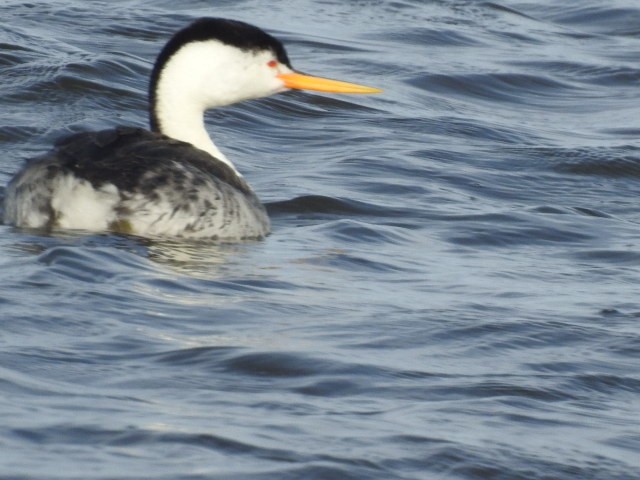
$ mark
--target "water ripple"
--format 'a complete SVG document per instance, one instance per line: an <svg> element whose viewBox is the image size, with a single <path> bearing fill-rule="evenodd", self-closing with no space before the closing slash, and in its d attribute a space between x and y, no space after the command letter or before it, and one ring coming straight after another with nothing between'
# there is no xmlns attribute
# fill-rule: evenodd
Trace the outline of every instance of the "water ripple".
<svg viewBox="0 0 640 480"><path fill-rule="evenodd" d="M232 158L265 203L273 221L273 233L264 240L237 244L74 232L43 232L0 226L0 314L0 399L5 478L273 479L487 479L625 480L637 477L640 307L636 299L640 259L638 83L638 7L632 0L567 2L474 1L296 2L219 1L202 1L26 2L7 0L0 7L5 35L0 43L1 174L3 186L26 158L44 153L61 134L121 124L145 125L147 76L154 56L169 33L200 14L234 18L260 25L284 40L295 66L310 73L381 86L385 92L374 96L346 96L296 91L213 111L205 119L215 142Z"/></svg>

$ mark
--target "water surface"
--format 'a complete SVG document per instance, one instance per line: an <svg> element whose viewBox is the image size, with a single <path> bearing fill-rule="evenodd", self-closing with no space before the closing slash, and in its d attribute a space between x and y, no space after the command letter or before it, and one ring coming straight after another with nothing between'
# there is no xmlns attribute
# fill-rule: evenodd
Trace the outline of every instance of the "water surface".
<svg viewBox="0 0 640 480"><path fill-rule="evenodd" d="M338 96L292 92L211 112L206 118L214 140L237 165L269 208L274 231L265 241L229 244L152 241L118 235L65 232L44 235L0 225L0 477L10 479L610 479L640 478L640 305L637 294L640 269L640 84L640 8L635 1L436 1L352 2L322 1L146 2L142 0L9 2L1 4L0 71L0 183L5 185L24 159L42 152L61 134L122 124L146 126L146 81L155 55L172 32L198 16L224 16L258 24L286 42L293 65L303 71L383 87L378 96Z"/></svg>

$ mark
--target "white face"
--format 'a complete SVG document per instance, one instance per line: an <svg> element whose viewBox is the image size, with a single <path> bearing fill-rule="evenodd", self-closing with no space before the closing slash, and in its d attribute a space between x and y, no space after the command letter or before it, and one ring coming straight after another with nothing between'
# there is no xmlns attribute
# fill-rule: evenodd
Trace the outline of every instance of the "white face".
<svg viewBox="0 0 640 480"><path fill-rule="evenodd" d="M226 105L240 101L269 95L285 90L282 80L276 77L280 73L290 73L291 69L279 63L271 51L243 51L215 40L187 44L173 55L163 70L158 85L158 97L173 98L188 105L203 109Z"/></svg>

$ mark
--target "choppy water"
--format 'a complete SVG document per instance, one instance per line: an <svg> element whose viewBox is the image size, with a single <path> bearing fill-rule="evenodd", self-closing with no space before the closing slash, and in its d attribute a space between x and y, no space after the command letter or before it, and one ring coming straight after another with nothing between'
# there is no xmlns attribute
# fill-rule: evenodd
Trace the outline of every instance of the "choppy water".
<svg viewBox="0 0 640 480"><path fill-rule="evenodd" d="M146 125L146 79L155 55L170 33L197 16L226 16L258 24L286 41L293 64L303 71L381 86L385 94L363 97L288 93L209 114L210 131L269 206L274 233L265 240L234 245L146 241L115 235L59 233L47 237L0 226L0 477L10 479L640 479L640 140L640 6L635 0L527 1L226 1L4 1L0 6L0 183L5 184L24 158L43 152L54 139L68 132L125 124Z"/></svg>

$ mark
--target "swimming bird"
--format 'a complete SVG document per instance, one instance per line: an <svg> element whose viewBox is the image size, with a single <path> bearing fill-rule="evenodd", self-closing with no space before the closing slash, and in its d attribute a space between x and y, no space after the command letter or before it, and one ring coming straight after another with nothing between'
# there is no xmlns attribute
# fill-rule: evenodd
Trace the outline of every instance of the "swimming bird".
<svg viewBox="0 0 640 480"><path fill-rule="evenodd" d="M295 71L281 42L259 28L243 22L219 18L200 18L176 33L161 50L152 70L149 87L150 130L133 127L120 127L94 132L79 133L58 141L52 151L28 161L9 183L5 193L4 222L15 226L40 229L76 229L90 231L114 231L148 237L165 236L234 240L263 237L269 233L270 223L266 210L232 162L218 149L209 136L204 123L204 110L293 89L348 93L376 93L380 89L307 75Z"/></svg>

